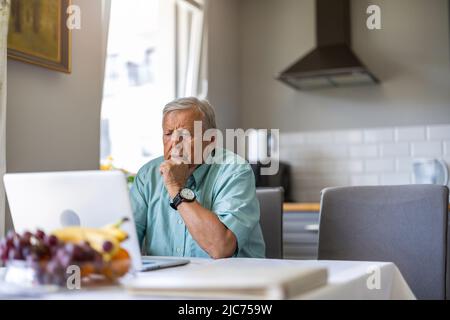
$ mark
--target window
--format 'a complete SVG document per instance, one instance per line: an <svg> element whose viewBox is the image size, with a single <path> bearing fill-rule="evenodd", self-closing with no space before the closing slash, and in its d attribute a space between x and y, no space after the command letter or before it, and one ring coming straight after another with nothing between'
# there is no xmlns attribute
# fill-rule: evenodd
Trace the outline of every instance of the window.
<svg viewBox="0 0 450 320"><path fill-rule="evenodd" d="M120 1L112 1L107 53L101 122L101 163L103 168L113 167L136 173L141 166L150 160L163 154L161 133L162 108L169 101L177 97L192 95L205 97L207 85L206 78L206 36L204 21L205 5L204 1L185 0L134 0Z"/></svg>

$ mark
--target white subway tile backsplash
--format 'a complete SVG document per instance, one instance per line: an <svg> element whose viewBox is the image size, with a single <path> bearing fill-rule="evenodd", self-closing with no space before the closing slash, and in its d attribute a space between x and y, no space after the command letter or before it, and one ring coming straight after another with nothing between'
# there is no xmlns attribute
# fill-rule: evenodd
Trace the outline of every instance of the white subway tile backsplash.
<svg viewBox="0 0 450 320"><path fill-rule="evenodd" d="M420 126L416 127L400 127L395 129L395 133L396 141L403 142L418 141L422 141L426 139L426 132L425 127L422 126L418 127Z"/></svg>
<svg viewBox="0 0 450 320"><path fill-rule="evenodd" d="M281 133L280 136L280 146L288 146L297 145L305 143L306 139L305 134L301 133Z"/></svg>
<svg viewBox="0 0 450 320"><path fill-rule="evenodd" d="M370 158L377 157L378 155L378 147L375 145L360 145L358 146L351 146L349 151L350 155L350 157L355 158Z"/></svg>
<svg viewBox="0 0 450 320"><path fill-rule="evenodd" d="M374 174L367 174L365 175L353 175L351 178L350 185L353 186L360 186L377 185L379 184L379 180L378 175Z"/></svg>
<svg viewBox="0 0 450 320"><path fill-rule="evenodd" d="M350 183L347 175L334 176L332 175L326 175L321 177L313 176L303 176L293 181L294 185L302 186L307 188L312 187L321 188L341 186L346 186Z"/></svg>
<svg viewBox="0 0 450 320"><path fill-rule="evenodd" d="M349 153L347 145L328 145L326 146L322 146L322 154L323 154L325 158L347 158Z"/></svg>
<svg viewBox="0 0 450 320"><path fill-rule="evenodd" d="M382 144L380 148L380 151L381 157L402 156L409 156L410 154L410 148L409 143L390 143L386 144Z"/></svg>
<svg viewBox="0 0 450 320"><path fill-rule="evenodd" d="M325 160L319 161L315 159L307 160L297 161L292 163L294 174L337 174L335 173L344 174L355 173L363 171L363 161L357 160L335 160L337 161L329 160Z"/></svg>
<svg viewBox="0 0 450 320"><path fill-rule="evenodd" d="M293 161L297 160L301 160L315 158L315 154L317 153L318 146L310 145L312 146L308 145L298 144L300 145L293 145L285 147L286 148L287 148L290 154Z"/></svg>
<svg viewBox="0 0 450 320"><path fill-rule="evenodd" d="M399 172L412 172L413 168L413 159L411 158L400 158L396 159L396 171Z"/></svg>
<svg viewBox="0 0 450 320"><path fill-rule="evenodd" d="M411 184L411 174L407 173L395 173L391 174L382 174L381 177L381 185L402 185Z"/></svg>
<svg viewBox="0 0 450 320"><path fill-rule="evenodd" d="M320 191L327 187L351 185L355 186L370 185L397 185L413 183L412 175L414 158L444 158L450 164L450 125L441 125L437 126L422 126L358 130L358 129L336 131L285 133L280 135L280 158L292 165L293 188L292 193L295 201L307 202L320 200Z"/></svg>
<svg viewBox="0 0 450 320"><path fill-rule="evenodd" d="M345 145L323 144L309 144L305 145L301 145L296 147L292 146L290 151L294 159L325 159L344 158L348 157L348 147Z"/></svg>
<svg viewBox="0 0 450 320"><path fill-rule="evenodd" d="M330 163L331 167L331 171L335 173L338 172L358 173L363 171L363 161L357 160L352 160L348 161L339 161L334 163Z"/></svg>
<svg viewBox="0 0 450 320"><path fill-rule="evenodd" d="M427 126L427 138L430 140L441 140L450 139L450 125L435 125L431 126Z"/></svg>
<svg viewBox="0 0 450 320"><path fill-rule="evenodd" d="M444 155L449 156L450 156L450 141L445 141L444 144Z"/></svg>
<svg viewBox="0 0 450 320"><path fill-rule="evenodd" d="M365 160L365 172L370 173L372 173L393 172L395 169L395 163L393 159L373 159L369 160Z"/></svg>
<svg viewBox="0 0 450 320"><path fill-rule="evenodd" d="M323 144L327 143L332 144L334 141L334 137L332 132L311 132L306 134L306 143L311 144Z"/></svg>
<svg viewBox="0 0 450 320"><path fill-rule="evenodd" d="M416 142L412 143L411 148L413 158L414 157L438 157L442 156L443 152L443 146L442 142L435 142L430 141L426 142Z"/></svg>
<svg viewBox="0 0 450 320"><path fill-rule="evenodd" d="M367 143L386 142L390 142L394 141L394 129L389 128L387 129L370 129L364 130L364 142Z"/></svg>
<svg viewBox="0 0 450 320"><path fill-rule="evenodd" d="M361 130L353 130L349 131L338 131L334 132L334 142L338 144L351 144L362 143L363 141L363 131Z"/></svg>

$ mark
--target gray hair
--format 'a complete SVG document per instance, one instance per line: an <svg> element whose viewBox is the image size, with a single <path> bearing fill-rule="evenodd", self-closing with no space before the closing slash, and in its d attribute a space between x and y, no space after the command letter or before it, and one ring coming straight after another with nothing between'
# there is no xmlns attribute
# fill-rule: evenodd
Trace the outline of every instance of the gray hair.
<svg viewBox="0 0 450 320"><path fill-rule="evenodd" d="M216 124L215 113L214 109L211 105L207 100L201 100L197 98L193 97L186 97L177 99L176 99L166 104L163 110L163 118L167 114L174 111L185 110L195 108L202 113L203 117L203 126L204 130L212 129L216 129Z"/></svg>

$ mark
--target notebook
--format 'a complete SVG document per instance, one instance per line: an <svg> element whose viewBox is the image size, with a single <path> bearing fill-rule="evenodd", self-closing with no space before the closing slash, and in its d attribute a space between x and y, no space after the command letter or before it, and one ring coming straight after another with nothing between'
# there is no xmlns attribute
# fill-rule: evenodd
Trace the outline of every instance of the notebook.
<svg viewBox="0 0 450 320"><path fill-rule="evenodd" d="M166 297L220 299L268 299L272 300L291 299L322 286L327 283L328 274L326 268L307 268L287 266L278 266L269 268L260 266L245 266L241 267L235 266L221 266L207 265L193 269L177 270L177 272L148 274L143 277L138 277L124 284L131 295L148 295Z"/></svg>

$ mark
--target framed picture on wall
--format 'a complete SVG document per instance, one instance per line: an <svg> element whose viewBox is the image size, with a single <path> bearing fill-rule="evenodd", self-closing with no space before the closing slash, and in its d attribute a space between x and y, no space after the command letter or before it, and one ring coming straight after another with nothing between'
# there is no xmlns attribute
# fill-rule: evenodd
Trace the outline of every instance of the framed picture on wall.
<svg viewBox="0 0 450 320"><path fill-rule="evenodd" d="M8 41L8 57L47 68L67 73L71 73L71 31L66 27L67 16L67 9L70 5L71 0L11 0L11 12L9 24Z"/></svg>

